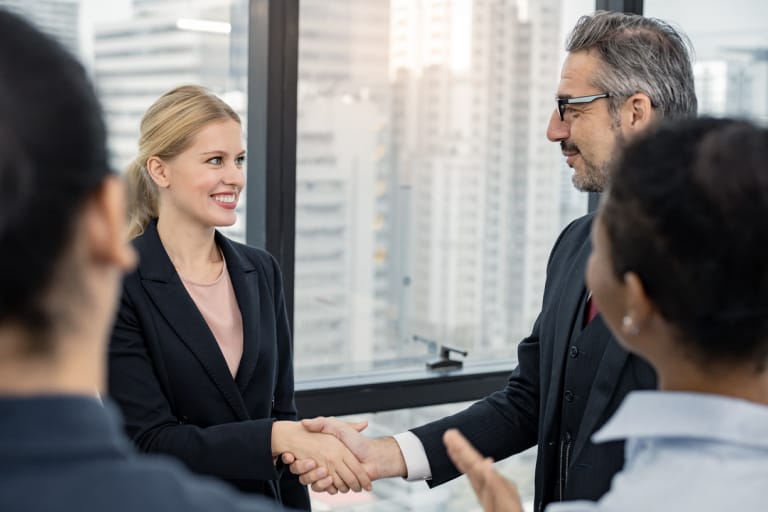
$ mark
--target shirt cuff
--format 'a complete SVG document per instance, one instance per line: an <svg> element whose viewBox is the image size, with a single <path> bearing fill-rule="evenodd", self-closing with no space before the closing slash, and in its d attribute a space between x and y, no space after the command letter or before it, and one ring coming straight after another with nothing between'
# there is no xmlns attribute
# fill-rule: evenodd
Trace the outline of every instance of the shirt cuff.
<svg viewBox="0 0 768 512"><path fill-rule="evenodd" d="M409 431L393 435L395 440L398 444L405 462L407 471L406 481L415 481L430 480L432 477L430 465L423 445L417 436Z"/></svg>

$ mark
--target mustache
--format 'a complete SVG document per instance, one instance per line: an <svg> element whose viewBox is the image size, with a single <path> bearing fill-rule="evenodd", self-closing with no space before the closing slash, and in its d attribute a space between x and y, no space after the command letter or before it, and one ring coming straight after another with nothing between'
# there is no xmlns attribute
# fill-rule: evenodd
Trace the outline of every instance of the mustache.
<svg viewBox="0 0 768 512"><path fill-rule="evenodd" d="M569 143L564 140L560 142L561 151L564 152L579 152L579 150L578 146L572 143Z"/></svg>

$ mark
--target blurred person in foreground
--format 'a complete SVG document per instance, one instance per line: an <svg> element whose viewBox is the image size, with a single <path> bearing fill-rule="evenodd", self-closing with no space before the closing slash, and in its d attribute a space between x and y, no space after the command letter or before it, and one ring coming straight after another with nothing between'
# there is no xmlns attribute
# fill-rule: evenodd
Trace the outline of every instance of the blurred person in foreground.
<svg viewBox="0 0 768 512"><path fill-rule="evenodd" d="M308 428L337 433L368 467L372 478L399 476L436 486L460 475L441 442L445 430L459 428L480 451L498 461L536 445L535 506L538 511L551 502L573 499L597 499L608 490L613 475L624 465L624 446L620 440L595 445L590 438L615 411L622 399L632 390L655 388L657 378L649 365L617 344L596 308L584 279L594 214L587 214L564 228L549 257L542 308L530 335L519 343L517 350L518 367L512 372L506 387L458 413L391 437L369 440L332 419L304 422ZM572 181L577 190L601 192L609 181L611 166L626 144L662 120L695 116L697 107L688 43L684 35L661 20L635 15L605 11L582 17L569 36L555 104L547 129L547 138L558 144L573 172ZM317 461L298 461L290 468L317 491L333 485Z"/></svg>
<svg viewBox="0 0 768 512"><path fill-rule="evenodd" d="M764 255L768 240L768 132L742 121L703 119L668 125L631 145L615 170L608 193L604 197L592 231L593 247L587 270L587 281L608 325L623 347L648 361L658 374L658 391L634 391L628 395L612 418L592 437L596 443L626 440L626 465L613 479L610 491L597 502L576 501L548 506L547 512L628 511L683 511L764 510L768 483L768 260ZM450 455L460 469L466 472L486 512L522 510L514 486L494 471L491 459L484 458L454 429L443 436Z"/></svg>
<svg viewBox="0 0 768 512"><path fill-rule="evenodd" d="M194 477L172 460L137 455L122 432L119 416L109 402L102 405L97 396L105 390L106 347L124 272L136 266L136 254L128 241L123 183L109 168L104 124L96 97L83 69L61 46L20 18L0 9L0 251L4 268L0 276L0 508L3 512L242 511L263 512L281 510L275 503L255 498L248 499L210 478Z"/></svg>

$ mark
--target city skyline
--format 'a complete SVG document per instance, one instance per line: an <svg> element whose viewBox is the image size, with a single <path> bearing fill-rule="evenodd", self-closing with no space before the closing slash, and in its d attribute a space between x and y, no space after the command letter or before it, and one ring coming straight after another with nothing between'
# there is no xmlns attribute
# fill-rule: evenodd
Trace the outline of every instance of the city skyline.
<svg viewBox="0 0 768 512"><path fill-rule="evenodd" d="M516 342L527 332L539 308L548 251L561 226L585 210L585 196L575 193L556 147L543 137L562 54L563 31L591 2L480 0L302 1L300 15L297 145L295 325L297 373L324 365L327 371L356 361L364 368L393 359L427 357L427 347L411 342L414 334L471 350L472 354L513 354ZM27 11L64 41L79 41L83 60L88 63L104 106L114 164L123 169L135 152L139 117L161 93L182 82L203 83L230 102L242 116L246 135L246 3L223 0L144 0L116 2L107 10L101 2L68 0L4 1L4 5ZM718 31L728 44L713 45L699 35L708 31L702 17L688 17L694 43L702 48L694 68L702 113L751 115L768 121L768 63L759 49L766 36ZM185 19L220 23L227 31L188 29ZM681 16L677 8L648 2L649 14ZM245 221L241 202L238 224L225 232L242 241ZM68 26L54 16L64 5L69 11ZM342 362L332 355L341 351L350 355Z"/></svg>

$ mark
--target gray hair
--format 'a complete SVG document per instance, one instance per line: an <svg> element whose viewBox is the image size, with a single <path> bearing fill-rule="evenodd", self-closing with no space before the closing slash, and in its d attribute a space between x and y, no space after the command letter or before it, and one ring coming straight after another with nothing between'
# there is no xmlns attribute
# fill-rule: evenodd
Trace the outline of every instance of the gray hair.
<svg viewBox="0 0 768 512"><path fill-rule="evenodd" d="M662 20L624 13L599 11L591 15L582 16L570 34L566 46L567 52L584 51L596 51L601 61L598 73L591 80L593 86L612 95L609 101L610 112L615 117L626 98L637 93L644 93L650 98L652 106L665 119L675 119L696 116L697 106L691 60L693 49L687 36Z"/></svg>

